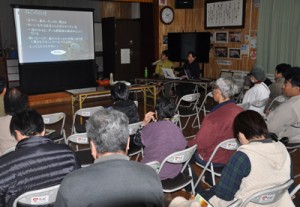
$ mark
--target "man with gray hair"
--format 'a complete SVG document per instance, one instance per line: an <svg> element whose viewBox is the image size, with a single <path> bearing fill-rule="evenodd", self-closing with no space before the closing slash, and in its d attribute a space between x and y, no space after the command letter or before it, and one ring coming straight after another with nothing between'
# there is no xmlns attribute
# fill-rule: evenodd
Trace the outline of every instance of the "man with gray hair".
<svg viewBox="0 0 300 207"><path fill-rule="evenodd" d="M85 168L80 169L66 177L61 184L57 197L55 206L60 207L97 207L99 206L112 207L116 206L121 207L129 207L133 206L146 207L158 207L163 206L163 195L161 182L156 172L148 166L142 164L135 161L130 161L126 154L129 144L128 117L123 113L113 109L103 109L92 115L87 122L86 126L88 136L90 139L91 154L95 159L95 163Z"/></svg>
<svg viewBox="0 0 300 207"><path fill-rule="evenodd" d="M233 138L233 123L234 119L243 109L235 104L235 102L231 99L238 91L238 86L233 83L232 79L226 78L219 78L216 82L212 93L214 100L218 103L203 120L200 130L197 133L195 139L189 141L188 145L191 146L197 143L198 147L198 152L195 153L195 161L203 165L208 161L212 153L218 144L227 139ZM225 165L233 153L233 151L221 150L217 152L212 161L215 168L219 168L221 170ZM210 173L206 172L204 182L212 187L212 182Z"/></svg>

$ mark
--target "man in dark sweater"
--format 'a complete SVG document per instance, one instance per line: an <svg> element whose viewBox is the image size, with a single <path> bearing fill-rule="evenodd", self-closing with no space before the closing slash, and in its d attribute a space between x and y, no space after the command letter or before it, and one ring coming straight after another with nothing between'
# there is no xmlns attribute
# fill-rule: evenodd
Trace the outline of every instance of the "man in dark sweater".
<svg viewBox="0 0 300 207"><path fill-rule="evenodd" d="M59 184L68 173L81 167L73 152L67 145L54 144L50 139L44 137L45 131L43 120L41 115L34 110L25 110L25 111L14 114L11 121L10 130L18 142L16 146L16 150L0 157L0 167L1 171L0 188L0 206L10 207L18 196L28 191L35 190L52 186Z"/></svg>
<svg viewBox="0 0 300 207"><path fill-rule="evenodd" d="M59 189L56 201L55 206L60 207L97 207L101 206L110 207L163 207L163 194L161 182L156 172L150 167L134 161L130 161L126 153L128 149L129 134L128 129L128 119L125 114L113 109L103 109L93 114L87 122L87 134L90 139L91 153L95 159L95 163L87 167L76 171L67 176L63 181Z"/></svg>

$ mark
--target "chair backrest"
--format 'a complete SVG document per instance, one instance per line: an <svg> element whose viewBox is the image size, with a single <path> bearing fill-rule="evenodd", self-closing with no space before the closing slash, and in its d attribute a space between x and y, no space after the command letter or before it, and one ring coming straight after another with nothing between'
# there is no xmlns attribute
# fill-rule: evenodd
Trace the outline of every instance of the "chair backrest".
<svg viewBox="0 0 300 207"><path fill-rule="evenodd" d="M162 162L158 171L158 173L160 172L163 167L165 163L179 164L183 164L183 166L181 172L183 172L185 168L186 168L190 160L197 148L197 144L193 145L193 146L183 150L175 152L167 156Z"/></svg>
<svg viewBox="0 0 300 207"><path fill-rule="evenodd" d="M205 105L208 98L212 98L213 96L212 91L209 91L211 92L207 93L202 103L201 104L200 108L199 109L200 112L202 110L203 111L205 116L206 116L206 112L209 112L209 110L207 110Z"/></svg>
<svg viewBox="0 0 300 207"><path fill-rule="evenodd" d="M61 122L60 129L59 131L61 135L62 133L63 135L65 122L66 117L65 113L61 112L57 112L59 113L46 114L42 115L43 120L45 125L51 125L56 123Z"/></svg>
<svg viewBox="0 0 300 207"><path fill-rule="evenodd" d="M191 94L188 94L181 97L177 104L176 109L175 111L179 111L178 110L181 105L183 101L186 102L190 103L191 104L187 107L191 107L193 110L197 108L196 107L200 98L200 93L195 93Z"/></svg>
<svg viewBox="0 0 300 207"><path fill-rule="evenodd" d="M21 195L16 198L13 204L13 207L17 207L18 202L19 203L28 205L33 206L39 206L44 205L51 204L55 203L58 190L60 185L56 185L50 187L37 190L30 191L25 193Z"/></svg>
<svg viewBox="0 0 300 207"><path fill-rule="evenodd" d="M286 96L282 95L275 97L268 106L266 111L269 111L274 109L284 102L288 99Z"/></svg>
<svg viewBox="0 0 300 207"><path fill-rule="evenodd" d="M129 135L134 135L140 127L142 122L136 122L138 123L133 123L128 125L129 133Z"/></svg>
<svg viewBox="0 0 300 207"><path fill-rule="evenodd" d="M9 152L15 151L16 147L14 146L12 147L11 147L5 150L3 154L4 154L11 153Z"/></svg>
<svg viewBox="0 0 300 207"><path fill-rule="evenodd" d="M78 110L74 113L72 127L71 133L76 133L75 125L76 121L76 119L79 115L79 117L83 117L87 118L94 114L95 112L99 110L104 109L102 106L95 106L97 107L93 107L83 108Z"/></svg>
<svg viewBox="0 0 300 207"><path fill-rule="evenodd" d="M261 205L266 205L274 203L281 199L281 198L283 195L288 189L294 181L292 180L290 180L280 185L260 191L256 193L255 193L248 198L242 203L241 207L246 207L250 202L253 203Z"/></svg>
<svg viewBox="0 0 300 207"><path fill-rule="evenodd" d="M217 152L220 148L227 150L238 150L236 149L240 146L236 138L231 138L223 141L216 146L209 159L206 163L206 164L203 169L196 183L195 182L195 186L197 186L206 171L210 169L208 168L211 167L213 169L211 164L214 157Z"/></svg>
<svg viewBox="0 0 300 207"><path fill-rule="evenodd" d="M158 161L154 161L146 163L146 165L150 166L152 168L158 173L159 172L160 164Z"/></svg>
<svg viewBox="0 0 300 207"><path fill-rule="evenodd" d="M89 144L89 139L88 141L87 133L76 133L78 134L73 134L68 137L67 139L67 143L70 144L70 142L76 144L76 148L77 152L79 150L78 145L85 145Z"/></svg>

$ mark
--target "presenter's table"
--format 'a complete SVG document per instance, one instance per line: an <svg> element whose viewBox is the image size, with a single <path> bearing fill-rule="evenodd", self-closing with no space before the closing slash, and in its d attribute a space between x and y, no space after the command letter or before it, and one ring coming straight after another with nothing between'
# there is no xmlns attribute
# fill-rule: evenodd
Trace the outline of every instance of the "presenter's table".
<svg viewBox="0 0 300 207"><path fill-rule="evenodd" d="M89 88L75 89L67 90L65 91L72 95L71 101L72 105L72 113L74 116L76 104L77 105L80 110L83 106L83 102L87 99L103 97L107 97L111 95L110 93L110 89L109 88L99 87L91 87ZM153 96L153 104L155 107L156 103L156 86L154 85L133 85L129 87L131 93L132 92L141 92L143 93L144 105L144 112L146 115L147 109L146 110L147 103L147 92L149 92L154 95Z"/></svg>
<svg viewBox="0 0 300 207"><path fill-rule="evenodd" d="M138 84L144 84L149 85L149 83L155 83L162 82L167 83L165 82L178 83L188 83L193 84L202 88L205 90L205 96L207 93L208 87L210 83L214 80L206 78L194 79L186 80L188 79L174 79L156 78L136 78L135 81Z"/></svg>

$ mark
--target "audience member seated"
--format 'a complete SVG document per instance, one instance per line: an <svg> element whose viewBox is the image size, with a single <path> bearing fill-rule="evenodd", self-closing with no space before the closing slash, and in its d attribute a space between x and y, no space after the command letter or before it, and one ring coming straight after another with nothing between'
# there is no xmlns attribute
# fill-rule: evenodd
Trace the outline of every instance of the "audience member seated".
<svg viewBox="0 0 300 207"><path fill-rule="evenodd" d="M195 139L189 141L189 146L196 144L198 145L198 152L195 153L195 161L202 165L206 164L217 145L223 141L234 137L232 128L234 119L243 109L236 105L234 101L229 98L233 97L238 91L238 86L234 84L232 80L228 78L219 78L216 82L213 91L213 96L214 100L218 103L204 119L200 129L197 133ZM215 168L222 169L229 159L234 152L222 149L220 149L217 153L212 161ZM211 174L207 171L205 174L205 180L204 180L207 184L212 185Z"/></svg>
<svg viewBox="0 0 300 207"><path fill-rule="evenodd" d="M269 86L270 94L269 99L270 97L270 101L271 101L275 98L281 95L282 95L282 87L284 83L285 77L285 76L287 72L291 67L290 65L285 63L280 63L282 64L277 65L275 71L275 82Z"/></svg>
<svg viewBox="0 0 300 207"><path fill-rule="evenodd" d="M177 151L185 149L187 145L185 138L182 132L178 126L171 122L171 118L175 115L175 104L172 100L164 98L159 99L155 108L156 112L148 112L145 117L142 123L143 128L141 131L141 141L143 146L144 146L142 163L147 163L153 161L157 161L161 163L167 156ZM161 180L163 180L176 177L181 170L182 166L167 163L162 170L159 175Z"/></svg>
<svg viewBox="0 0 300 207"><path fill-rule="evenodd" d="M111 96L114 103L113 103L112 107L117 110L126 114L129 120L129 124L136 123L140 121L139 116L138 109L136 105L133 101L129 99L129 88L125 83L119 82L112 86L111 91ZM138 146L137 147L133 141L133 136L131 136L130 139L130 145L129 150L132 152L137 150Z"/></svg>
<svg viewBox="0 0 300 207"><path fill-rule="evenodd" d="M0 77L0 117L5 115L4 102L4 96L6 92L6 88L5 77L4 79L1 75Z"/></svg>
<svg viewBox="0 0 300 207"><path fill-rule="evenodd" d="M66 145L53 144L50 139L43 137L45 133L44 123L41 115L34 110L29 110L31 109L14 114L11 120L10 127L10 131L18 142L15 151L6 154L0 157L1 174L0 187L0 206L12 206L13 201L21 194L31 190L35 190L60 184L65 175L76 169L80 168L80 164L77 160L72 150Z"/></svg>
<svg viewBox="0 0 300 207"><path fill-rule="evenodd" d="M194 79L199 79L200 77L200 65L197 59L195 52L191 51L190 50L187 54L187 59L183 66L182 66L180 74L184 77ZM192 93L195 86L194 84L180 84L176 86L176 94L180 97L182 97L184 95Z"/></svg>
<svg viewBox="0 0 300 207"><path fill-rule="evenodd" d="M160 179L155 171L150 167L134 161L129 161L129 157L126 155L129 144L128 119L125 114L113 109L99 110L89 118L86 125L88 137L90 138L91 153L95 159L95 163L85 168L80 169L69 175L64 179L59 189L55 206L60 207L85 207L89 206L122 207L136 206L143 207L161 207L163 204L163 193Z"/></svg>
<svg viewBox="0 0 300 207"><path fill-rule="evenodd" d="M1 155L8 149L12 147L16 146L17 142L14 137L10 132L9 127L11 120L13 114L25 110L27 107L27 96L19 91L17 88L11 88L9 89L8 89L4 96L4 107L6 115L1 117L0 118L0 155Z"/></svg>
<svg viewBox="0 0 300 207"><path fill-rule="evenodd" d="M163 52L162 50L161 58L157 64L156 63L155 73L152 75L162 78L164 77L164 73L163 73L162 69L165 68L173 69L174 72L174 63L168 59L170 55L169 51L168 50L164 50ZM158 87L157 94L159 94L163 89L165 92L164 96L169 97L171 92L172 83L168 83L162 84L163 83L158 83L159 85L159 89Z"/></svg>
<svg viewBox="0 0 300 207"><path fill-rule="evenodd" d="M139 117L138 110L136 105L133 101L129 99L129 88L125 83L119 82L117 83L111 87L111 95L113 102L112 108L113 106L113 108L126 114L129 120L129 124L139 122Z"/></svg>
<svg viewBox="0 0 300 207"><path fill-rule="evenodd" d="M261 101L265 99L269 98L270 92L270 91L267 85L263 82L266 78L265 72L264 72L260 66L255 66L251 72L250 75L250 79L253 84L254 82L254 86L247 91L246 92L243 99L242 103L252 103L256 101ZM250 110L254 110L262 114L264 109L264 107L258 107L251 105L250 108Z"/></svg>
<svg viewBox="0 0 300 207"><path fill-rule="evenodd" d="M266 123L260 114L250 109L239 114L234 121L234 134L238 139L241 145L238 150L230 159L226 166L222 171L222 175L218 184L214 186L208 191L204 191L198 192L214 206L223 207L227 206L235 199L245 200L251 195L259 191L279 185L284 183L291 179L291 158L284 145L280 142L273 142L270 138L266 137L268 133ZM285 192L282 198L273 205L271 206L294 206L288 192Z"/></svg>
<svg viewBox="0 0 300 207"><path fill-rule="evenodd" d="M300 74L296 74L290 71L286 76L285 81L282 87L283 94L290 99L283 103L274 110L270 112L267 118L267 123L269 131L276 134L279 139L286 137L289 139L289 143L300 143L300 128L294 127L293 125L298 122L300 122ZM297 68L291 68L291 69L295 69ZM298 69L300 72L300 67Z"/></svg>

